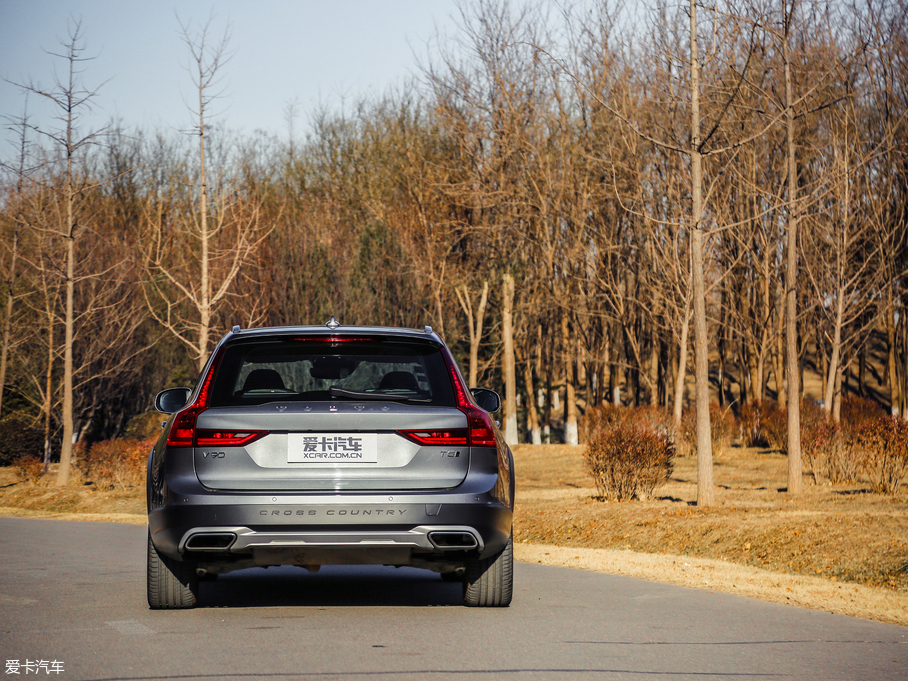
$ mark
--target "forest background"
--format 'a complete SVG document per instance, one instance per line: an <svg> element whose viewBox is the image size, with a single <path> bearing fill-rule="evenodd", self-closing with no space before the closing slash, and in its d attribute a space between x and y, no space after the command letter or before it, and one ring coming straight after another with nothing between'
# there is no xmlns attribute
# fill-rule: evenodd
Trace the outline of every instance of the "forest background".
<svg viewBox="0 0 908 681"><path fill-rule="evenodd" d="M80 114L104 93L85 85L91 73L82 27L75 21L59 49L62 76L50 90L23 83L30 96L49 97L60 107L59 127L35 128L25 112L7 117L20 134L16 153L3 158L0 270L3 281L0 423L12 433L36 432L47 456L68 461L74 444L115 438L164 386L191 385L216 340L234 325L323 324L332 313L344 324L432 326L448 341L474 384L494 387L505 395L504 429L509 441L577 443L581 416L598 404L662 406L680 425L682 409L695 404L686 377L694 372L698 391L731 412L772 400L783 407L804 398L805 369L822 377L817 399L831 421L841 418L842 395L851 392L874 399L895 415L908 416L908 322L904 317L908 191L908 8L897 2L655 3L642 12L606 2L582 14L563 7L484 0L463 5L460 30L422 69L420 78L404 89L359 102L343 113L313 112L311 133L297 140L291 106L286 136L236 133L213 107L229 77L228 44L212 31L183 29L196 90L191 132L132 129L119 121L97 131L80 128Z"/></svg>

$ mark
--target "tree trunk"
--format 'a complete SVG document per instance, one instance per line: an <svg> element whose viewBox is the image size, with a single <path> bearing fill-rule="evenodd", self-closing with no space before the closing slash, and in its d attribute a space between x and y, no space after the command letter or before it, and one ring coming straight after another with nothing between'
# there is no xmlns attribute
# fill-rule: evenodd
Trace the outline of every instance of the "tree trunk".
<svg viewBox="0 0 908 681"><path fill-rule="evenodd" d="M44 415L44 432L45 436L44 469L45 472L49 470L51 454L51 413L53 401L52 396L53 380L53 369L55 349L54 346L54 328L53 311L48 307L48 349L45 382L45 398L43 407Z"/></svg>
<svg viewBox="0 0 908 681"><path fill-rule="evenodd" d="M503 299L502 322L503 352L503 364L505 388L505 439L508 445L518 444L517 410L516 391L516 378L513 333L513 305L515 290L515 283L512 275L508 273L503 275Z"/></svg>
<svg viewBox="0 0 908 681"><path fill-rule="evenodd" d="M837 299L833 336L825 389L823 409L827 417L835 411L833 403L837 392L836 388L841 385L841 371L840 367L841 357L841 335L843 306L840 295ZM834 419L837 424L838 419Z"/></svg>
<svg viewBox="0 0 908 681"><path fill-rule="evenodd" d="M773 373L776 385L777 401L780 408L786 408L787 404L787 397L784 377L785 373L785 353L783 341L783 335L776 336L775 350L772 357L773 367Z"/></svg>
<svg viewBox="0 0 908 681"><path fill-rule="evenodd" d="M211 297L210 266L210 236L208 226L208 191L206 170L205 141L205 109L204 88L199 86L199 129L200 189L199 206L201 258L200 267L200 313L198 335L197 365L200 373L204 368L208 353L207 347L210 333L211 317Z"/></svg>
<svg viewBox="0 0 908 681"><path fill-rule="evenodd" d="M841 423L842 387L844 374L847 370L847 365L843 365L835 374L835 386L833 396L832 416L833 422L837 424Z"/></svg>
<svg viewBox="0 0 908 681"><path fill-rule="evenodd" d="M686 370L688 359L688 353L690 321L686 307L683 312L681 331L681 336L678 348L679 353L678 366L674 389L673 421L674 431L676 434L680 433L686 378Z"/></svg>
<svg viewBox="0 0 908 681"><path fill-rule="evenodd" d="M467 286L463 285L455 289L456 296L461 307L467 317L470 347L469 364L469 384L472 388L477 386L478 374L478 356L483 330L484 312L486 307L488 294L488 281L483 281L483 287L478 307L474 313Z"/></svg>
<svg viewBox="0 0 908 681"><path fill-rule="evenodd" d="M891 287L890 288L887 303L887 307L883 316L884 320L887 337L888 350L887 355L887 380L890 391L890 413L895 416L900 415L900 407L899 384L897 376L896 363L896 338L894 321L893 316L894 308L893 310Z"/></svg>
<svg viewBox="0 0 908 681"><path fill-rule="evenodd" d="M691 74L691 185L692 192L691 255L695 343L697 466L698 476L697 507L708 507L713 504L714 498L712 450L709 405L708 349L704 263L703 199L702 195L703 183L702 156L700 146L699 75L697 35L696 0L690 0Z"/></svg>
<svg viewBox="0 0 908 681"><path fill-rule="evenodd" d="M576 390L575 392L574 373L575 359L570 335L567 314L562 314L561 325L564 359L565 385L565 419L564 440L565 444L574 445L579 444L579 435L577 419Z"/></svg>
<svg viewBox="0 0 908 681"><path fill-rule="evenodd" d="M794 101L789 40L789 34L796 0L792 0L792 6L784 20L783 48L786 100L786 132L788 188L788 204L787 241L785 285L786 303L786 374L788 394L788 493L799 494L802 490L802 471L800 435L799 364L797 341L798 195L795 137L795 119L793 105Z"/></svg>
<svg viewBox="0 0 908 681"><path fill-rule="evenodd" d="M72 116L67 124L67 157L66 206L67 228L65 236L66 250L66 293L64 327L64 359L62 421L63 431L60 462L56 483L57 487L69 484L74 429L73 414L73 354L74 318L75 249L74 184L72 173Z"/></svg>

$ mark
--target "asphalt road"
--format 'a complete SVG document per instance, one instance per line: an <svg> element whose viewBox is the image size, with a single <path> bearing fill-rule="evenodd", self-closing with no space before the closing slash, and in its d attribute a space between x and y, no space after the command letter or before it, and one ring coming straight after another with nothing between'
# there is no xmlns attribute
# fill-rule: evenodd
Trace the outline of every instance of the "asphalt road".
<svg viewBox="0 0 908 681"><path fill-rule="evenodd" d="M509 609L468 609L460 606L460 589L429 572L389 568L329 567L314 575L292 567L231 573L201 587L201 607L188 611L150 611L145 601L145 527L112 524L0 518L0 653L5 664L2 678L117 679L348 679L391 680L530 679L553 680L835 679L908 680L908 628L766 603L746 598L562 568L517 564L514 603Z"/></svg>

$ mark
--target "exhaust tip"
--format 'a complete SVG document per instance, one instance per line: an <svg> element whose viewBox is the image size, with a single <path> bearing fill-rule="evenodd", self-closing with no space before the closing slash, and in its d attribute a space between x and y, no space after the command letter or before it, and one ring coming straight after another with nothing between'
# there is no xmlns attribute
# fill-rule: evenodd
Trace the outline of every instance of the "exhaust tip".
<svg viewBox="0 0 908 681"><path fill-rule="evenodd" d="M184 547L188 550L199 551L216 551L228 549L232 545L236 538L235 533L201 533L190 536Z"/></svg>
<svg viewBox="0 0 908 681"><path fill-rule="evenodd" d="M478 542L475 536L469 532L457 531L437 531L429 533L429 538L435 547L441 549L472 549L478 547Z"/></svg>

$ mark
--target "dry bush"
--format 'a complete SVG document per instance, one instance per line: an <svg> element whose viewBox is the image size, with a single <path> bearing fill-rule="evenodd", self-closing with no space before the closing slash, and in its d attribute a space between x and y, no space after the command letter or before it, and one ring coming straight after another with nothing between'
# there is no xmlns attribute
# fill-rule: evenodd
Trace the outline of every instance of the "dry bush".
<svg viewBox="0 0 908 681"><path fill-rule="evenodd" d="M652 405L646 405L634 408L602 404L588 410L581 418L579 426L581 443L589 443L602 431L620 424L626 424L639 429L646 429L674 439L673 432L672 415L670 410L666 408Z"/></svg>
<svg viewBox="0 0 908 681"><path fill-rule="evenodd" d="M825 475L831 484L852 484L859 481L859 475L865 464L865 451L858 440L857 431L848 424L839 424L837 431L837 437L832 440L831 445L826 454Z"/></svg>
<svg viewBox="0 0 908 681"><path fill-rule="evenodd" d="M588 443L602 430L623 422L627 412L626 408L609 404L601 404L588 409L579 420L578 429L580 442Z"/></svg>
<svg viewBox="0 0 908 681"><path fill-rule="evenodd" d="M802 455L809 468L815 484L819 484L822 478L827 477L828 463L831 452L841 446L842 435L840 427L830 421L824 421L812 428L802 429L801 437Z"/></svg>
<svg viewBox="0 0 908 681"><path fill-rule="evenodd" d="M724 408L715 403L710 403L710 421L712 446L715 451L720 451L728 447L731 443L738 431L738 425L734 415L729 408ZM696 409L692 409L685 412L682 417L681 426L677 438L678 454L685 455L696 455Z"/></svg>
<svg viewBox="0 0 908 681"><path fill-rule="evenodd" d="M144 484L147 458L156 440L123 440L101 441L93 444L81 459L78 464L84 479L94 483L99 489L123 489Z"/></svg>
<svg viewBox="0 0 908 681"><path fill-rule="evenodd" d="M872 432L879 427L879 420L885 417L885 412L877 402L854 395L844 395L842 401L840 422L836 430L838 435L830 441L825 457L825 467L824 474L831 484L852 484L858 481L861 471L866 468L868 451L866 443L866 432ZM806 424L802 423L802 434Z"/></svg>
<svg viewBox="0 0 908 681"><path fill-rule="evenodd" d="M800 404L799 417L802 438L805 431L818 426L828 420L826 414L817 402L810 400L802 400ZM787 409L785 413L787 424ZM787 441L787 431L786 433L786 443Z"/></svg>
<svg viewBox="0 0 908 681"><path fill-rule="evenodd" d="M814 481L818 484L823 477L832 484L852 484L858 481L861 470L867 466L868 447L867 442L872 441L874 436L867 433L873 433L884 413L877 403L854 396L846 396L842 402L841 422L836 424L825 418L825 413L814 403L802 403L801 435L802 453L810 468Z"/></svg>
<svg viewBox="0 0 908 681"><path fill-rule="evenodd" d="M859 434L860 444L864 451L864 469L869 478L872 489L876 492L884 494L896 494L908 473L908 422L898 417L882 416L863 424Z"/></svg>
<svg viewBox="0 0 908 681"><path fill-rule="evenodd" d="M761 418L761 435L768 448L775 449L787 452L788 436L788 414L787 409L782 408L773 403L763 405L764 409Z"/></svg>
<svg viewBox="0 0 908 681"><path fill-rule="evenodd" d="M633 409L625 410L625 417L623 423L627 424L639 429L645 429L670 438L674 440L672 413L670 409L653 405L645 405Z"/></svg>
<svg viewBox="0 0 908 681"><path fill-rule="evenodd" d="M741 408L739 417L740 423L740 438L744 447L765 447L769 446L763 423L767 410L768 405L765 403L746 403Z"/></svg>
<svg viewBox="0 0 908 681"><path fill-rule="evenodd" d="M859 430L866 426L874 423L882 417L887 416L885 409L878 403L870 399L851 394L847 394L842 397L840 416L840 421L855 430Z"/></svg>
<svg viewBox="0 0 908 681"><path fill-rule="evenodd" d="M34 484L38 484L44 473L44 463L43 459L32 455L28 455L19 458L15 465L19 468L22 478Z"/></svg>
<svg viewBox="0 0 908 681"><path fill-rule="evenodd" d="M633 499L645 499L651 496L655 487L665 482L673 469L674 448L669 438L650 430L619 423L600 431L588 445L585 454L586 471L593 477L600 500L625 501Z"/></svg>
<svg viewBox="0 0 908 681"><path fill-rule="evenodd" d="M766 447L787 452L788 428L787 420L788 413L786 408L782 408L773 402L763 402L759 404L747 404L742 407L740 415L740 434L743 445L749 447ZM800 404L800 426L802 441L809 432L825 421L825 415L819 405L812 401L802 400Z"/></svg>

